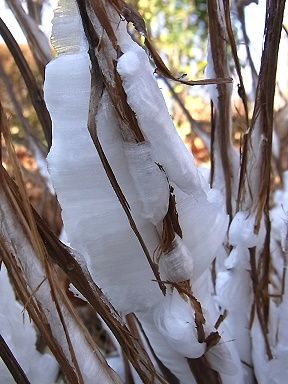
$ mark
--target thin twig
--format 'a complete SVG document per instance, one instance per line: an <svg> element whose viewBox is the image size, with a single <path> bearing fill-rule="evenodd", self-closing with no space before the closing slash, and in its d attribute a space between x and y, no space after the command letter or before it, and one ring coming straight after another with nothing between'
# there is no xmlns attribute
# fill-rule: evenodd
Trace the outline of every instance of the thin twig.
<svg viewBox="0 0 288 384"><path fill-rule="evenodd" d="M30 384L30 382L27 377L25 373L18 362L3 338L1 334L0 335L0 356L15 380L17 384Z"/></svg>
<svg viewBox="0 0 288 384"><path fill-rule="evenodd" d="M49 149L51 147L52 139L52 126L50 116L46 107L42 92L39 88L37 84L33 74L19 46L15 39L1 18L0 19L0 34L5 42L14 59L16 64L20 71L24 80L34 108L40 123L42 126L47 143Z"/></svg>
<svg viewBox="0 0 288 384"><path fill-rule="evenodd" d="M248 104L247 97L246 93L243 79L242 74L240 62L238 57L237 48L232 27L230 15L230 0L223 0L224 4L225 19L226 23L226 28L233 57L237 74L239 79L239 83L238 93L243 103L245 114L246 125L246 129L247 131L249 127Z"/></svg>
<svg viewBox="0 0 288 384"><path fill-rule="evenodd" d="M245 46L248 63L250 67L252 79L252 83L254 94L256 91L258 80L258 74L255 67L250 50L250 41L247 33L246 26L244 10L244 5L242 4L237 8L238 18L240 22Z"/></svg>

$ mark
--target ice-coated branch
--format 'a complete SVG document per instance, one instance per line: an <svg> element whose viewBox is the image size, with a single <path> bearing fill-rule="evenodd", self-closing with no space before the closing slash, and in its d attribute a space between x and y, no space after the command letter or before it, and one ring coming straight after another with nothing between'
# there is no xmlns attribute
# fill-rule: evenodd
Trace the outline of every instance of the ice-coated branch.
<svg viewBox="0 0 288 384"><path fill-rule="evenodd" d="M286 1L267 2L265 30L265 38L258 83L256 94L256 100L253 113L250 130L245 137L241 170L239 192L238 196L240 209L244 210L247 209L256 214L256 227L259 228L261 218L267 202L267 198L269 194L270 180L270 173L272 146L273 118L273 111L275 88L276 72L278 57L278 53L285 2Z"/></svg>
<svg viewBox="0 0 288 384"><path fill-rule="evenodd" d="M254 279L258 278L262 285L261 296L255 298L260 318L259 320L266 343L267 349L267 354L271 356L266 338L267 330L269 307L268 288L269 280L268 276L270 261L270 254L269 250L270 234L269 207L271 162L272 148L273 120L273 110L275 87L276 72L278 56L278 51L281 33L285 1L267 2L266 13L265 38L258 83L256 94L256 100L251 123L251 127L244 140L243 156L242 160L238 198L240 209L246 209L255 216L254 232L257 233L261 225L261 220L265 221L266 233L265 242L262 249L258 249L259 254L251 255L255 265L254 272ZM260 274L256 278L256 271L260 267Z"/></svg>
<svg viewBox="0 0 288 384"><path fill-rule="evenodd" d="M92 351L91 341L85 340L82 328L76 321L73 313L61 295L61 288L58 286L57 297L60 311L65 319L66 331L56 306L50 295L50 287L45 277L45 273L40 261L29 243L29 240L25 239L25 234L17 220L6 199L5 194L1 190L1 215L5 214L5 221L2 225L1 237L5 239L5 245L1 245L1 249L3 253L3 260L7 267L12 277L17 290L17 293L27 306L30 315L37 325L45 338L48 345L60 364L64 374L68 379L76 383L91 382L93 376L103 380L108 383L120 382L115 374L110 371L104 359L99 352L95 353L95 344ZM75 358L71 352L71 347L74 349ZM36 296L32 300L31 295ZM67 332L70 334L68 339ZM43 372L41 369L40 376Z"/></svg>
<svg viewBox="0 0 288 384"><path fill-rule="evenodd" d="M265 37L255 103L250 129L244 139L244 144L241 167L238 197L238 207L246 214L246 220L251 220L250 239L254 236L259 237L255 244L248 244L253 292L253 305L251 313L254 322L251 330L252 340L252 356L257 378L261 369L259 356L264 355L264 359L272 360L274 358L269 335L269 328L273 329L272 312L273 305L270 301L269 294L269 273L271 264L270 247L270 230L269 207L272 143L273 125L273 109L278 50L281 32L285 1L280 0L274 2L268 0L266 8L266 20L264 33ZM261 343L262 352L258 351L258 347ZM280 361L274 364L280 364Z"/></svg>
<svg viewBox="0 0 288 384"><path fill-rule="evenodd" d="M98 377L108 383L120 382L119 378L108 366L105 360L90 337L84 332L84 327L76 315L60 283L57 278L54 266L48 263L46 249L38 232L32 209L28 200L5 118L1 107L1 130L5 139L6 146L13 169L15 179L18 185L18 192L11 189L5 169L1 166L0 178L1 182L0 198L1 202L1 231L0 235L1 257L7 268L16 290L17 294L28 310L31 317L39 329L48 345L58 361L63 371L64 376L70 381L81 384L91 382L93 376Z"/></svg>
<svg viewBox="0 0 288 384"><path fill-rule="evenodd" d="M205 377L212 383L228 382L231 377L240 383L242 375L240 362L236 355L233 343L223 350L218 344L220 336L211 324L215 324L219 315L213 308L213 299L209 300L209 267L224 239L228 223L221 194L209 187L196 168L192 154L188 152L175 129L144 50L132 41L127 31L127 24L114 9L115 2L91 1L84 8L84 2L78 0L80 14L73 3L59 2L63 9L57 11L54 23L54 43L59 54L46 68L45 97L53 122L53 144L48 157L49 167L61 206L65 230L72 247L84 256L90 273L114 305L123 315L134 312L140 321L159 360L169 374L183 384L203 381ZM160 280L155 278L126 216L128 208L150 254L159 265ZM199 314L198 298L205 303L201 336L196 332ZM172 281L165 298L156 285L163 279ZM176 293L175 283L185 287L186 293ZM61 16L68 27L60 30L57 26ZM223 341L230 337L223 327ZM236 369L227 371L229 363ZM115 194L115 187L120 188L122 192ZM158 307L163 308L160 320ZM185 336L174 339L178 333ZM186 330L185 322L190 323Z"/></svg>
<svg viewBox="0 0 288 384"><path fill-rule="evenodd" d="M101 316L120 344L124 353L128 356L131 363L143 381L144 382L149 381L153 376L155 383L164 384L165 380L161 378L155 370L148 356L137 339L130 334L123 321L104 295L101 290L92 279L83 260L83 257L70 248L64 246L37 213L32 209L39 233L46 247L51 262L57 264L67 275L71 282L86 299L97 314ZM20 204L21 200L18 189L15 183L2 168L4 180L14 194L16 201ZM46 331L41 328L41 324L36 323L41 333ZM30 296L26 295L30 302ZM21 301L25 302L25 298Z"/></svg>

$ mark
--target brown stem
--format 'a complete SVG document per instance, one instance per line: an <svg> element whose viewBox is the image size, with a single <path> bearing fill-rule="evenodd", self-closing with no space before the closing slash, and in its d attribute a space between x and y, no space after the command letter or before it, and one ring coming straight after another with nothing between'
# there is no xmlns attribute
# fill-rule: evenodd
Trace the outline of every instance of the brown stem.
<svg viewBox="0 0 288 384"><path fill-rule="evenodd" d="M15 380L17 384L30 384L30 382L27 377L26 375L8 346L3 338L0 333L0 356Z"/></svg>
<svg viewBox="0 0 288 384"><path fill-rule="evenodd" d="M156 67L156 71L159 75L171 80L187 85L192 86L198 85L219 84L231 83L232 79L229 77L223 78L196 80L187 80L183 79L183 76L177 76L172 73L165 64L161 58L161 57L155 48L147 32L145 22L139 13L135 8L129 4L126 4L124 0L110 0L110 2L120 15L123 16L128 23L132 23L137 31L143 36L145 37L144 43L150 54L153 60Z"/></svg>
<svg viewBox="0 0 288 384"><path fill-rule="evenodd" d="M196 380L197 384L221 384L222 382L221 378L218 372L217 372L211 368L207 359L204 354L203 356L199 357L201 358L193 359L187 358L187 361L192 372Z"/></svg>
<svg viewBox="0 0 288 384"><path fill-rule="evenodd" d="M25 58L24 57L18 44L2 19L0 17L0 34L5 42L15 61L15 62L21 73L25 83L33 105L40 123L42 126L47 143L49 149L51 147L52 139L52 126L50 116L46 107L42 92L39 88L37 84L34 76Z"/></svg>
<svg viewBox="0 0 288 384"><path fill-rule="evenodd" d="M285 4L285 0L267 1L266 21L265 26L265 39L258 84L256 92L256 100L252 117L250 130L244 137L243 151L240 177L238 193L238 201L241 209L248 209L256 213L256 229L259 229L260 222L264 208L269 198L272 146L273 120L274 110L273 112L278 53L281 34L283 16ZM257 135L261 139L253 139L252 134ZM259 170L257 174L257 167Z"/></svg>
<svg viewBox="0 0 288 384"><path fill-rule="evenodd" d="M268 356L269 360L273 359L273 357L268 338L268 332L263 313L262 298L262 294L258 276L256 258L256 249L255 247L251 249L250 250L250 256L251 274L253 290L255 303L255 308L262 332L265 344L267 356Z"/></svg>
<svg viewBox="0 0 288 384"><path fill-rule="evenodd" d="M226 28L233 57L236 69L237 74L239 79L239 87L238 92L241 99L243 103L245 113L246 125L246 129L250 128L249 127L248 105L246 92L242 75L241 67L240 62L238 57L237 48L232 27L230 15L230 0L223 0L224 6L226 26Z"/></svg>
<svg viewBox="0 0 288 384"><path fill-rule="evenodd" d="M214 175L221 166L224 177L226 204L226 209L231 219L233 214L232 209L232 198L233 186L235 182L236 175L234 175L233 164L230 157L233 150L231 142L231 93L226 84L218 84L217 87L218 97L216 102L214 99L213 116L213 123L215 128L214 139L214 149L218 151L221 159L221 164L215 164ZM207 4L209 20L209 35L213 65L216 77L227 77L229 73L228 66L225 37L226 33L225 26L223 26L221 22L220 5L218 0L207 0ZM214 156L213 152L210 157Z"/></svg>
<svg viewBox="0 0 288 384"><path fill-rule="evenodd" d="M32 54L38 67L40 73L44 78L44 73L45 67L50 60L52 59L52 55L49 44L48 39L40 29L38 25L35 21L30 15L26 13L20 1L21 0L6 0L7 5L9 6L23 32L26 37Z"/></svg>
<svg viewBox="0 0 288 384"><path fill-rule="evenodd" d="M29 15L33 18L38 25L40 25L42 20L42 10L44 1L42 0L35 1L33 0L27 0L27 7Z"/></svg>

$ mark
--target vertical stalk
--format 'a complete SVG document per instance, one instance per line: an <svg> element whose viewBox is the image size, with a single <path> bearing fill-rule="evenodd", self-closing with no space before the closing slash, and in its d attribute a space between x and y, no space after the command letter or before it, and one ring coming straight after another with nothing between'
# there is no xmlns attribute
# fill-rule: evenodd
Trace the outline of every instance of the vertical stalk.
<svg viewBox="0 0 288 384"><path fill-rule="evenodd" d="M231 140L231 85L227 84L216 84L216 96L213 96L213 144L211 157L213 157L214 171L213 179L215 180L215 186L225 191L226 203L226 208L231 220L233 213L233 197L235 186L237 176L233 166L233 155L235 155ZM222 1L216 0L207 0L209 23L209 35L212 63L208 64L213 66L215 77L225 78L229 77L229 71L227 55L226 33L226 27Z"/></svg>
<svg viewBox="0 0 288 384"><path fill-rule="evenodd" d="M274 98L279 45L280 41L284 10L285 6L285 0L268 0L266 8L266 17L264 34L265 38L258 83L256 91L256 99L250 129L244 137L244 143L238 194L238 205L239 209L249 212L255 216L255 221L254 232L258 234L263 216L266 235L262 252L258 249L250 250L251 258L251 272L254 291L255 308L262 331L266 346L266 351L269 358L273 358L272 357L267 337L268 333L269 298L268 288L269 280L270 254L270 230L269 207L271 165L272 149L273 117Z"/></svg>

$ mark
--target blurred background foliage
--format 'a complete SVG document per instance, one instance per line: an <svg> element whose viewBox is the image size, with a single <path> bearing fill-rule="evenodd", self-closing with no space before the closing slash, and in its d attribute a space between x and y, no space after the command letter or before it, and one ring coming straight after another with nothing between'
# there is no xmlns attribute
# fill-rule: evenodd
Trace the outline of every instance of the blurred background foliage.
<svg viewBox="0 0 288 384"><path fill-rule="evenodd" d="M29 98L29 94L24 82L21 74L12 56L7 48L5 44L0 44L0 69L1 73L0 80L0 89L1 101L10 119L11 133L14 139L17 144L23 144L25 137L21 124L15 112L15 108L11 100L7 87L8 86L7 81L10 83L11 89L22 108L23 113L25 117L29 122L35 133L44 144L44 137L43 132L36 115L33 107ZM29 66L39 86L41 86L42 80L31 52L29 48L26 44L21 44L20 47L23 54L29 64Z"/></svg>
<svg viewBox="0 0 288 384"><path fill-rule="evenodd" d="M153 37L156 46L169 67L173 70L188 74L194 76L203 76L203 71L206 64L206 49L208 30L207 6L205 0L163 0L135 0L130 2L139 9L146 22L149 34Z"/></svg>

